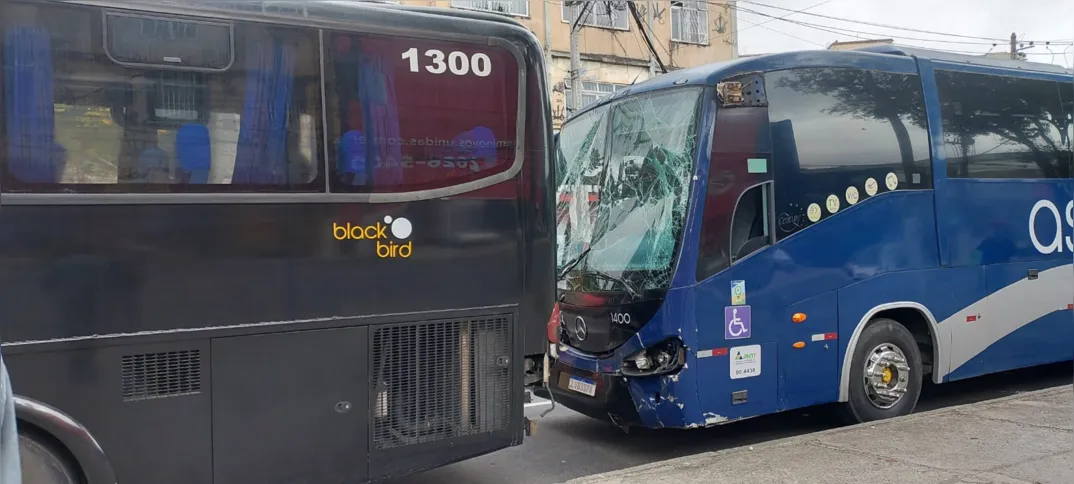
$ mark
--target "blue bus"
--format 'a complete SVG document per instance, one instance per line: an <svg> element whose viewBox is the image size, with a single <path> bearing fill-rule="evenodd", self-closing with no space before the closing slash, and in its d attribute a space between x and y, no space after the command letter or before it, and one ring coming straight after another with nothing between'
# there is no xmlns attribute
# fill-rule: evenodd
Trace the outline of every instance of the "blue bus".
<svg viewBox="0 0 1074 484"><path fill-rule="evenodd" d="M817 51L774 54L673 72L627 89L574 115L561 128L557 149L559 234L557 303L548 324L550 343L548 385L557 403L624 428L696 428L814 405L836 403L852 423L907 415L915 409L925 378L937 384L1018 368L1071 360L1074 227L1071 169L1073 71L1051 65L885 46L849 51Z"/></svg>

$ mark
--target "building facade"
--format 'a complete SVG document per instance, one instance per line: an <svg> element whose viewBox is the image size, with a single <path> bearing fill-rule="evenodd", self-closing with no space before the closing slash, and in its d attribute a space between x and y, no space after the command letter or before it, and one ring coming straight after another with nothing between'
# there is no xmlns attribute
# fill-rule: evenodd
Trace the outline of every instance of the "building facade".
<svg viewBox="0 0 1074 484"><path fill-rule="evenodd" d="M584 106L633 83L643 81L661 73L660 63L669 71L714 62L730 60L736 57L737 28L734 11L736 0L647 0L630 2L622 0L591 0L580 25L579 41L581 89L580 100ZM571 22L580 4L562 0L398 0L403 4L431 6L493 12L512 17L530 29L544 45L550 78L549 82L553 89L551 104L555 129L569 115L567 99L570 74L570 44ZM643 27L652 45L652 50L642 33Z"/></svg>

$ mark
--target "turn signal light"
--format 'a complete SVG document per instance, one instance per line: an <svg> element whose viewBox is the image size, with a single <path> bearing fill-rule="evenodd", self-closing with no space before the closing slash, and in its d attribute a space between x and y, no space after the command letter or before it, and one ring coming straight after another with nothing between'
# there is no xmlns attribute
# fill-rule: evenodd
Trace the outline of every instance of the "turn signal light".
<svg viewBox="0 0 1074 484"><path fill-rule="evenodd" d="M792 315L792 321L797 324L803 322L807 319L807 315L804 313L799 312Z"/></svg>
<svg viewBox="0 0 1074 484"><path fill-rule="evenodd" d="M806 346L805 342L799 341L800 342L795 342L792 346L797 349L800 349L805 347Z"/></svg>
<svg viewBox="0 0 1074 484"><path fill-rule="evenodd" d="M547 339L550 343L557 344L559 339L559 334L560 308L558 302L554 304L549 320L546 324Z"/></svg>

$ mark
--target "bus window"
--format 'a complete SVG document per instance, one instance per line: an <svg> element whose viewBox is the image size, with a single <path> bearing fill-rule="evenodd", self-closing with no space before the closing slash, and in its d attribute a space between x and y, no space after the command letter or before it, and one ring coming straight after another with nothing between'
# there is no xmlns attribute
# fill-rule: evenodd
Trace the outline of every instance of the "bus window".
<svg viewBox="0 0 1074 484"><path fill-rule="evenodd" d="M942 120L945 132L944 145L949 178L1067 178L1071 177L1070 148L1065 139L1068 131L1068 111L1064 111L1063 96L1069 97L1070 88L1053 81L939 70L935 73L941 108Z"/></svg>
<svg viewBox="0 0 1074 484"><path fill-rule="evenodd" d="M516 162L515 150L518 122L519 70L517 61L509 51L498 47L377 35L332 33L326 35L325 67L330 159L334 160L330 188L335 192L390 193L419 191L447 187L485 178L509 170Z"/></svg>
<svg viewBox="0 0 1074 484"><path fill-rule="evenodd" d="M770 182L752 187L746 191L740 199L734 213L731 226L731 263L739 260L760 249L770 245L770 218L768 213L771 199L769 187Z"/></svg>
<svg viewBox="0 0 1074 484"><path fill-rule="evenodd" d="M734 261L748 254L743 248L744 244L757 236L751 230L754 215L761 215L761 184L772 179L770 170L748 170L750 160L770 160L771 152L767 113L765 107L737 107L719 109L713 130L707 186L703 208L696 278L701 281L726 268Z"/></svg>
<svg viewBox="0 0 1074 484"><path fill-rule="evenodd" d="M923 189L931 187L931 165L924 105L919 76L848 68L802 68L769 73L765 75L773 147L777 228L778 239L785 238L834 213L826 208L826 200L833 196L848 207L847 192L852 187L864 187L853 200L862 200L887 190L886 175L895 174L898 189Z"/></svg>
<svg viewBox="0 0 1074 484"><path fill-rule="evenodd" d="M319 72L316 30L238 22L234 26L236 51L234 64L225 73L182 68L132 67L116 64L104 49L101 9L38 4L0 6L3 33L2 114L0 124L7 141L3 152L5 192L63 192L102 193L321 190L324 182L318 183L321 145ZM204 41L204 49L213 49L214 34ZM188 33L194 43L200 30L194 29ZM125 32L129 35L156 35L151 32Z"/></svg>

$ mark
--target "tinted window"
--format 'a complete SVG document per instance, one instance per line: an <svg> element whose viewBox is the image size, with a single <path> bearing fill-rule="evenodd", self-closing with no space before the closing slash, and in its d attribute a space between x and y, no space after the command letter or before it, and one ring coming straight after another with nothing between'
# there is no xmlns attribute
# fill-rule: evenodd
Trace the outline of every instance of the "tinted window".
<svg viewBox="0 0 1074 484"><path fill-rule="evenodd" d="M332 190L354 192L402 192L445 187L479 179L505 171L514 165L518 108L519 66L510 51L494 47L397 37L357 35L335 33L326 36L326 76L330 158L333 162Z"/></svg>
<svg viewBox="0 0 1074 484"><path fill-rule="evenodd" d="M776 187L775 193L777 237L786 237L849 206L893 189L918 189L931 187L930 157L924 103L918 76L845 68L808 68L767 73L765 77L771 124Z"/></svg>
<svg viewBox="0 0 1074 484"><path fill-rule="evenodd" d="M703 206L697 272L697 279L702 280L724 269L741 254L741 248L752 238L753 216L764 212L755 205L763 191L761 184L771 180L770 160L771 152L766 107L725 107L718 110L713 130L706 194Z"/></svg>
<svg viewBox="0 0 1074 484"><path fill-rule="evenodd" d="M944 132L944 149L949 177L968 178L1068 178L1071 174L1070 111L1072 94L1070 83L938 70L936 74Z"/></svg>
<svg viewBox="0 0 1074 484"><path fill-rule="evenodd" d="M323 181L317 182L322 148L317 31L236 22L236 59L230 70L220 73L125 67L113 63L103 50L101 11L93 8L6 4L0 8L3 61L0 127L3 133L4 190L9 191L152 192L323 190ZM201 49L217 48L210 35ZM200 29L186 33L196 38Z"/></svg>

